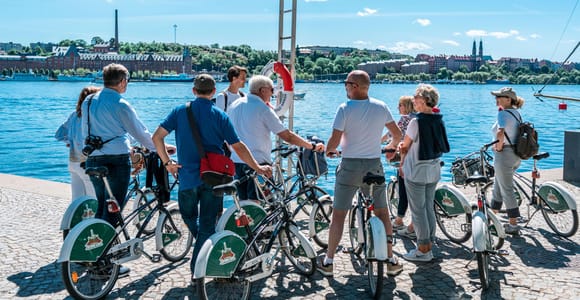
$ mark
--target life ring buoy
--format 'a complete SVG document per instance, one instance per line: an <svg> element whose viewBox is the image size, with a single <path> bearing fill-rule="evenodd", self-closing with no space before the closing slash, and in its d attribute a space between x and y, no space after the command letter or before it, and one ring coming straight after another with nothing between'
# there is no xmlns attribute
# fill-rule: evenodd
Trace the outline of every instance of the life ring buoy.
<svg viewBox="0 0 580 300"><path fill-rule="evenodd" d="M277 86L275 94L276 100L276 104L273 109L278 116L283 116L289 109L294 100L294 82L291 75L289 69L282 63L277 61L273 61L269 63L262 69L261 74L262 75L269 77L275 73L282 80L277 80Z"/></svg>

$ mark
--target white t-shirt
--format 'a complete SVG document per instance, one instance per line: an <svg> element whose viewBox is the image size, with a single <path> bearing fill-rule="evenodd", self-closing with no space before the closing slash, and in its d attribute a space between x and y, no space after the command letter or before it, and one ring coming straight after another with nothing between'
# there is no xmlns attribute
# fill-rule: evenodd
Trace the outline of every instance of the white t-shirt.
<svg viewBox="0 0 580 300"><path fill-rule="evenodd" d="M510 141L514 144L517 139L518 135L519 120L521 119L521 116L517 110L513 109L505 109L507 110L502 110L498 112L498 116L497 120L492 127L493 140L497 140L497 133L499 128L503 128L505 132L508 136ZM504 137L504 144L508 145L511 143ZM515 117L507 111L508 110L513 113Z"/></svg>
<svg viewBox="0 0 580 300"><path fill-rule="evenodd" d="M347 158L381 158L381 139L385 125L394 121L393 117L387 105L383 102L373 98L365 100L349 100L338 107L332 128L343 132L340 144L342 151L342 157Z"/></svg>
<svg viewBox="0 0 580 300"><path fill-rule="evenodd" d="M232 93L228 90L224 90L226 91L219 92L216 96L216 106L224 111L228 112L227 111L230 107L233 102L238 99L242 97L241 92L242 91L238 91L238 93ZM227 94L227 109L225 106L225 98L224 93Z"/></svg>
<svg viewBox="0 0 580 300"><path fill-rule="evenodd" d="M405 157L403 165L403 172L405 176L405 180L417 183L425 183L425 184L437 182L441 179L440 168L441 170L440 159L419 160L419 152L420 142L418 121L414 118L409 123L405 134L413 141Z"/></svg>
<svg viewBox="0 0 580 300"><path fill-rule="evenodd" d="M241 141L245 143L258 163L271 163L271 156L272 144L271 133L278 134L286 129L274 111L264 103L262 99L255 95L250 94L245 97L240 98L229 106L227 113L238 134ZM233 150L231 158L235 163L244 163Z"/></svg>

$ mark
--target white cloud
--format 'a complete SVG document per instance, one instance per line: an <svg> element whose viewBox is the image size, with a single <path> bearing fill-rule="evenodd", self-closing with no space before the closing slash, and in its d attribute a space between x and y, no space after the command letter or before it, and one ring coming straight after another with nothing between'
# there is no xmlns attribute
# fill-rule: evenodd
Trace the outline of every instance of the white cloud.
<svg viewBox="0 0 580 300"><path fill-rule="evenodd" d="M400 41L402 42L397 42L394 47L387 48L390 50L394 52L403 53L408 51L417 50L425 50L430 49L432 48L428 45L423 43L412 42L408 42Z"/></svg>
<svg viewBox="0 0 580 300"><path fill-rule="evenodd" d="M456 47L460 45L458 42L451 40L445 40L443 41L442 42L442 43L454 46L456 46Z"/></svg>
<svg viewBox="0 0 580 300"><path fill-rule="evenodd" d="M366 16L375 14L379 11L375 9L365 8L364 7L364 11L361 11L357 12L357 15L360 16Z"/></svg>
<svg viewBox="0 0 580 300"><path fill-rule="evenodd" d="M326 2L329 0L303 0L308 3L309 2Z"/></svg>
<svg viewBox="0 0 580 300"><path fill-rule="evenodd" d="M520 41L526 41L527 39L527 38L520 36L516 36L516 39Z"/></svg>
<svg viewBox="0 0 580 300"><path fill-rule="evenodd" d="M473 29L466 32L465 33L466 35L470 37L477 37L488 36L487 31L483 30Z"/></svg>
<svg viewBox="0 0 580 300"><path fill-rule="evenodd" d="M358 41L354 41L353 44L357 46L362 47L367 46L371 44L372 43L360 40L356 40Z"/></svg>
<svg viewBox="0 0 580 300"><path fill-rule="evenodd" d="M461 36L461 33L459 32L455 32L454 31L453 36Z"/></svg>
<svg viewBox="0 0 580 300"><path fill-rule="evenodd" d="M429 26L431 23L432 22L428 19L416 19L415 22L420 24L422 26Z"/></svg>
<svg viewBox="0 0 580 300"><path fill-rule="evenodd" d="M530 38L535 39L542 37L538 34L534 34L536 33L532 34L531 33Z"/></svg>
<svg viewBox="0 0 580 300"><path fill-rule="evenodd" d="M509 30L508 32L504 32L498 31L490 32L483 30L478 29L474 29L466 32L465 34L470 37L482 37L487 36L494 37L498 39L505 39L511 37L515 37L517 38L520 34L518 30Z"/></svg>

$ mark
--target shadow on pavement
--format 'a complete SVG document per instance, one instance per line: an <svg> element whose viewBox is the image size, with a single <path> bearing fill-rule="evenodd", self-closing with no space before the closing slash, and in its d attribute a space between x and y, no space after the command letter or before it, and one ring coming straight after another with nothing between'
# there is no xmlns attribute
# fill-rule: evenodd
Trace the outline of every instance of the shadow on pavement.
<svg viewBox="0 0 580 300"><path fill-rule="evenodd" d="M42 294L47 294L58 293L64 289L64 285L60 279L61 278L61 274L58 263L54 262L41 267L34 272L22 272L8 276L7 279L18 286L18 291L15 296L22 297L29 297ZM43 288L38 288L38 286L42 286Z"/></svg>

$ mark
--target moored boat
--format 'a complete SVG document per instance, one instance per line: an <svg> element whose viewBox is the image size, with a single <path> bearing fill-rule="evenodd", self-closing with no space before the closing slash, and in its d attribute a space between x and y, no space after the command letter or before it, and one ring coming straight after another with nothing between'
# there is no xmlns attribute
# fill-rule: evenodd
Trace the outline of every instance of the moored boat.
<svg viewBox="0 0 580 300"><path fill-rule="evenodd" d="M150 78L150 81L155 82L192 82L196 78L192 75L190 75L185 73L182 73L178 74L164 74L160 76L154 76Z"/></svg>
<svg viewBox="0 0 580 300"><path fill-rule="evenodd" d="M88 74L84 76L59 74L57 77L58 82L59 81L74 82L90 82L95 80L95 78L92 74Z"/></svg>
<svg viewBox="0 0 580 300"><path fill-rule="evenodd" d="M306 92L304 91L295 91L294 94L294 100L303 100L306 94Z"/></svg>

